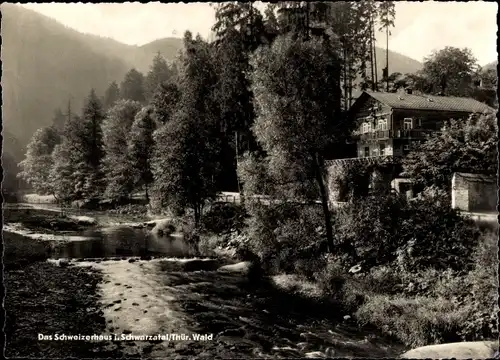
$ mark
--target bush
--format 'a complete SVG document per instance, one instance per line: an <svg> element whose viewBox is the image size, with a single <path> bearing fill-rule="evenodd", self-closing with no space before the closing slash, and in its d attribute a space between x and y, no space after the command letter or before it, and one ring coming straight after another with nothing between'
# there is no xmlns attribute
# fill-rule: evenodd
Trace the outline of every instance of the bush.
<svg viewBox="0 0 500 360"><path fill-rule="evenodd" d="M371 284L367 284L362 277L349 274L344 267L340 258L332 255L325 256L326 264L323 269L316 274L315 278L323 292L329 296L333 301L340 305L345 312L353 312L363 304L367 295L370 291Z"/></svg>
<svg viewBox="0 0 500 360"><path fill-rule="evenodd" d="M203 229L212 234L219 235L224 235L233 231L241 232L244 228L247 215L244 207L234 204L214 203L209 210L202 218L202 223Z"/></svg>
<svg viewBox="0 0 500 360"><path fill-rule="evenodd" d="M488 233L481 238L479 245L473 256L475 267L472 271L467 274L466 279L471 296L467 301L467 305L471 314L461 333L465 339L479 339L496 338L498 335L498 323L497 319L498 309L498 237L492 233Z"/></svg>
<svg viewBox="0 0 500 360"><path fill-rule="evenodd" d="M344 216L337 216L335 231L337 235L337 244L345 249L350 247L349 260L351 265L362 263L365 269L381 265L388 265L397 262L402 271L415 271L431 267L437 269L469 270L472 264L471 256L479 238L479 232L471 220L463 218L459 213L452 209L446 196L441 193L426 192L419 198L413 201L409 201L397 195L377 196L372 196L351 205Z"/></svg>
<svg viewBox="0 0 500 360"><path fill-rule="evenodd" d="M477 341L497 338L498 287L497 276L498 263L497 254L498 249L497 238L491 232L482 236L472 258L475 267L467 273L450 269L443 271L430 268L416 272L402 273L396 270L391 272L388 268L374 268L364 279L366 285L371 284L371 291L367 292L367 301L356 311L356 316L361 323L368 323L379 327L387 333L396 335L409 346L420 346L434 343L460 341ZM394 286L398 281L403 287L398 290L396 286L391 291L390 286L391 281Z"/></svg>
<svg viewBox="0 0 500 360"><path fill-rule="evenodd" d="M298 273L312 279L315 272L321 268L322 264L318 260L321 254L326 251L326 241L323 231L323 216L320 208L313 206L309 206L286 203L277 205L273 204L268 206L250 202L247 204L250 217L247 222L246 234L249 240L250 251L258 255L266 270L272 273Z"/></svg>
<svg viewBox="0 0 500 360"><path fill-rule="evenodd" d="M389 335L396 336L408 346L415 347L438 343L460 341L458 334L459 330L467 319L467 311L457 311L457 307L452 301L441 298L418 297L408 298L398 296L376 295L369 298L358 310L355 315L359 322L364 325L368 324L376 326Z"/></svg>
<svg viewBox="0 0 500 360"><path fill-rule="evenodd" d="M402 242L397 233L397 229L405 204L401 197L391 196L376 197L372 196L366 198L362 201L358 201L352 204L347 208L342 210L336 217L335 225L336 241L338 246L346 250L349 257L346 266L352 266L361 262L365 268L370 268L374 266L390 263L394 261L396 257L396 250Z"/></svg>

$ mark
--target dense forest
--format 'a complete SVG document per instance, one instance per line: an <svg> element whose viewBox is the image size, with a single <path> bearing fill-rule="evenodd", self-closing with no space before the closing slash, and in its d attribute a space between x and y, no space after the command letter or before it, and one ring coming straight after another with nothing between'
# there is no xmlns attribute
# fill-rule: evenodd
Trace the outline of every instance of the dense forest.
<svg viewBox="0 0 500 360"><path fill-rule="evenodd" d="M40 127L50 125L54 109L67 107L67 102L71 101L73 108L81 110L85 97L92 87L101 97L111 81L120 82L130 68L135 68L143 74L147 73L154 57L159 52L170 63L174 61L183 46L182 38L163 38L141 46L130 46L111 39L80 33L34 11L12 4L2 4L2 57L3 67L2 82L4 95L3 100L3 124L8 133L4 135L9 154L17 161L21 161L26 151L26 146L34 132ZM404 74L418 70L423 66L420 62L394 52L390 51L389 56L392 71ZM385 50L377 47L376 54L378 74L382 77L382 69L385 65ZM15 168L8 172L18 172Z"/></svg>
<svg viewBox="0 0 500 360"><path fill-rule="evenodd" d="M146 75L132 67L119 82L100 77L95 71L89 74L109 83L102 94L94 87L79 107L61 96L68 106L55 110L52 125L39 128L29 143L20 175L38 193L52 194L62 202L82 200L94 205L101 201L126 202L135 191L144 190L147 197L160 206L179 210L192 209L197 219L206 201L214 198L219 191L241 191L244 182L248 188L255 179L253 168L268 168L268 175L283 182L281 188L288 197L325 200L323 159L343 156L341 146L351 130L344 114L355 99L355 92L365 89L396 91L407 86L422 92L458 96L483 96L485 102L492 102L491 98L479 91L478 80L491 89L496 87L496 74L481 69L468 49L446 48L429 56L419 71L405 74L393 70L389 76L386 69L378 78L374 31L392 28L395 17L393 3L356 2L328 3L283 2L269 5L263 13L249 3L224 3L216 6L215 41L209 42L186 31L180 55L172 63L157 52ZM264 193L272 190L258 189Z"/></svg>

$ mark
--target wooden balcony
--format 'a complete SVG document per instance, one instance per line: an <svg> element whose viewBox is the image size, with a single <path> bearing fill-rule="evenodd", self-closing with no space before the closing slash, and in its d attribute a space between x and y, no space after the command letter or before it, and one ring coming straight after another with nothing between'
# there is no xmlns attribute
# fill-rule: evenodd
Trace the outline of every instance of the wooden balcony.
<svg viewBox="0 0 500 360"><path fill-rule="evenodd" d="M400 157L393 155L382 155L378 156L370 156L364 157L348 158L329 160L325 161L326 167L337 165L341 165L350 163L354 162L371 164L374 163L380 163L381 161L389 163L395 162L399 161Z"/></svg>
<svg viewBox="0 0 500 360"><path fill-rule="evenodd" d="M431 135L434 131L426 129L413 129L411 130L377 130L365 133L356 133L351 136L352 141L361 141L365 142L368 141L372 141L392 139L424 139Z"/></svg>
<svg viewBox="0 0 500 360"><path fill-rule="evenodd" d="M377 130L371 132L359 134L359 140L363 141L374 140L380 140L389 139L390 137L390 133L392 133L388 130Z"/></svg>
<svg viewBox="0 0 500 360"><path fill-rule="evenodd" d="M410 130L398 130L392 131L392 138L415 139L424 139L431 135L433 132L432 130L424 129L414 129Z"/></svg>

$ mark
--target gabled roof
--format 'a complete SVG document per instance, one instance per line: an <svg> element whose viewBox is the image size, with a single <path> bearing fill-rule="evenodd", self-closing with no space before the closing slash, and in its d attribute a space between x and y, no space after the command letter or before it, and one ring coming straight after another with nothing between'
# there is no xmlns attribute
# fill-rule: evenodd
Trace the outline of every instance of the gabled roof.
<svg viewBox="0 0 500 360"><path fill-rule="evenodd" d="M399 93L373 92L369 91L364 91L362 95L357 99L362 100L365 96L369 96L386 105L392 108L397 109L427 110L442 111L451 111L473 113L494 112L495 110L487 105L471 98L426 95L422 95Z"/></svg>

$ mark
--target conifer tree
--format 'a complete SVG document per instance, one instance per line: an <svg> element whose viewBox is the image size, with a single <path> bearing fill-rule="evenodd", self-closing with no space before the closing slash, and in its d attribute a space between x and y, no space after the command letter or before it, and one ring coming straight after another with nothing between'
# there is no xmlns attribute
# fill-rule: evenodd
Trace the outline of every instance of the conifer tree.
<svg viewBox="0 0 500 360"><path fill-rule="evenodd" d="M120 97L121 99L137 101L141 103L145 102L144 83L144 75L135 69L131 69L126 75L120 86Z"/></svg>
<svg viewBox="0 0 500 360"><path fill-rule="evenodd" d="M106 110L110 108L119 100L120 96L120 90L118 85L114 80L109 86L106 91L104 96L103 105L104 109Z"/></svg>
<svg viewBox="0 0 500 360"><path fill-rule="evenodd" d="M166 61L159 52L158 52L154 58L150 69L145 79L145 96L147 100L152 99L153 95L161 84L163 84L169 81L172 75L172 71L169 67Z"/></svg>
<svg viewBox="0 0 500 360"><path fill-rule="evenodd" d="M141 107L139 102L128 100L119 100L113 107L109 109L102 126L104 149L105 155L102 162L102 167L104 175L106 186L104 194L106 198L118 201L122 201L128 198L133 189L134 182L128 150L128 140L130 136L130 130L136 114L140 111Z"/></svg>
<svg viewBox="0 0 500 360"><path fill-rule="evenodd" d="M139 185L144 186L147 201L149 202L149 190L150 186L153 181L152 164L152 160L154 148L154 140L153 135L157 125L153 117L153 111L152 107L145 107L136 115L130 131L130 135L128 141L128 152L132 170L134 174L134 185Z"/></svg>

